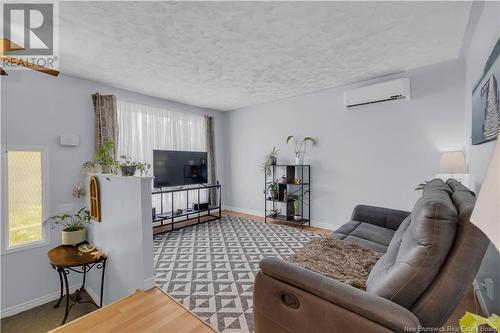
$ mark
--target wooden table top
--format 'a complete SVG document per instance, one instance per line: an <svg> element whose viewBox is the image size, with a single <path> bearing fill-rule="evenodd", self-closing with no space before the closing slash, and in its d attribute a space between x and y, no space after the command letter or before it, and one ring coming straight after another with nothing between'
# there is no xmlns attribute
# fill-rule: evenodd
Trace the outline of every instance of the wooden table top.
<svg viewBox="0 0 500 333"><path fill-rule="evenodd" d="M57 247L52 249L48 253L49 260L52 265L59 267L67 267L80 266L94 263L102 261L105 258L95 259L91 253L84 253L78 250L78 246L65 245L61 245Z"/></svg>

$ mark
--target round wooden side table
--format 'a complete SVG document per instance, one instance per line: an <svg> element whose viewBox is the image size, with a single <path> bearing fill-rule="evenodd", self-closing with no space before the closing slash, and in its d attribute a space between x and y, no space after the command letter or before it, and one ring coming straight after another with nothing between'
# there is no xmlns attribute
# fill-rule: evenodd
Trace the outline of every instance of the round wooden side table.
<svg viewBox="0 0 500 333"><path fill-rule="evenodd" d="M78 250L77 246L62 245L52 249L48 253L49 260L52 267L58 271L60 282L60 298L54 308L57 308L60 304L64 296L63 285L63 281L66 295L66 301L65 314L61 324L62 326L66 321L70 310L76 303L89 303L94 304L98 308L102 307L105 267L107 258L105 257L97 259L89 253L84 253ZM93 301L81 301L81 297L80 295L85 289L86 277L86 273L90 271L94 266L98 269L102 269L100 292L100 304L98 305ZM67 277L70 271L84 275L81 287L72 295L69 290L68 279ZM74 303L70 305L70 300Z"/></svg>

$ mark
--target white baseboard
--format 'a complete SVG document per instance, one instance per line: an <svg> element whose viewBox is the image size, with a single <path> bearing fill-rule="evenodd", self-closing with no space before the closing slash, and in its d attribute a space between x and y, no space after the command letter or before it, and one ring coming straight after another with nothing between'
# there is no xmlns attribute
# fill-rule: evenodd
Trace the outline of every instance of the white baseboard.
<svg viewBox="0 0 500 333"><path fill-rule="evenodd" d="M88 294L97 305L101 304L100 303L100 296L87 284L85 287L85 289Z"/></svg>
<svg viewBox="0 0 500 333"><path fill-rule="evenodd" d="M156 285L155 281L155 277L153 276L144 280L144 290L149 290L155 287Z"/></svg>
<svg viewBox="0 0 500 333"><path fill-rule="evenodd" d="M257 216L260 217L264 217L264 215L262 211L258 211L239 207L229 206L225 206L224 205L223 210L227 210L232 211L239 213ZM340 227L340 225L336 225L328 224L323 222L311 220L311 226L314 227L330 230L335 230Z"/></svg>
<svg viewBox="0 0 500 333"><path fill-rule="evenodd" d="M477 280L478 279L474 279L473 284L473 289L477 299L481 308L482 312L488 316L490 313L488 310L487 304L486 303L484 299L483 292L482 294L481 288Z"/></svg>
<svg viewBox="0 0 500 333"><path fill-rule="evenodd" d="M154 288L156 285L154 276L151 277L144 280L143 290L148 290ZM88 284L85 289L89 295L97 305L100 301L100 297ZM103 305L105 305L106 304L103 299Z"/></svg>
<svg viewBox="0 0 500 333"><path fill-rule="evenodd" d="M5 309L0 312L0 318L8 317L22 312L58 299L60 296L60 291L56 291L47 295L36 298ZM79 283L78 285L70 286L70 292L75 290L80 287Z"/></svg>

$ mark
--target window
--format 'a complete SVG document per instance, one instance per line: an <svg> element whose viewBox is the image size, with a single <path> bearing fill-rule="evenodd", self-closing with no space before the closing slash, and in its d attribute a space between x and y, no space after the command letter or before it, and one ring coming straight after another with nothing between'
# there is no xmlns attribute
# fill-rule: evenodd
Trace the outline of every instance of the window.
<svg viewBox="0 0 500 333"><path fill-rule="evenodd" d="M12 248L37 242L45 242L45 235L43 225L45 200L44 195L43 167L44 155L43 149L8 149L7 154L7 207L8 221L7 228L8 248Z"/></svg>
<svg viewBox="0 0 500 333"><path fill-rule="evenodd" d="M135 161L146 162L153 165L153 149L168 150L201 151L206 151L205 123L203 116L182 112L177 112L124 101L117 101L118 133L117 156L125 155L131 157ZM182 207L189 205L197 199L195 195L189 195L190 203L186 202L187 198L185 192L176 193L175 203ZM159 196L153 196L153 206L160 212L160 203ZM164 196L164 207L171 207L170 196ZM199 200L206 200L204 190Z"/></svg>

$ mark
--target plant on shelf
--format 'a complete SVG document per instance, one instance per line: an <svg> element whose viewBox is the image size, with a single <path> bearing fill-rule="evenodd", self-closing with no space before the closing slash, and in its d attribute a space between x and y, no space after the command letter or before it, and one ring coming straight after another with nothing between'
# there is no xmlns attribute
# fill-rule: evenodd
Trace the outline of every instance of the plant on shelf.
<svg viewBox="0 0 500 333"><path fill-rule="evenodd" d="M279 150L278 151L274 145L272 151L267 154L264 163L264 170L267 176L271 176L272 172L270 167L277 164L277 158Z"/></svg>
<svg viewBox="0 0 500 333"><path fill-rule="evenodd" d="M84 242L86 238L86 226L90 225L91 221L90 217L90 213L86 207L82 207L77 213L73 214L69 214L55 215L50 217L44 221L44 226L47 224L51 224L51 229L53 229L57 226L62 225L62 245L75 245Z"/></svg>
<svg viewBox="0 0 500 333"><path fill-rule="evenodd" d="M286 140L287 145L288 144L292 141L295 145L295 164L298 165L302 165L304 162L304 158L306 151L306 147L309 142L312 146L316 144L316 140L311 137L305 137L301 140L292 135L289 135Z"/></svg>
<svg viewBox="0 0 500 333"><path fill-rule="evenodd" d="M137 170L139 170L140 176L144 176L143 175L147 176L149 172L149 170L151 166L149 163L136 162Z"/></svg>
<svg viewBox="0 0 500 333"><path fill-rule="evenodd" d="M145 172L147 176L147 173L150 167L150 163L146 163L131 161L133 160L129 157L124 155L121 155L119 161L115 161L115 165L120 168L121 171L123 176L131 176L135 175L137 169L138 171L139 169L141 177Z"/></svg>
<svg viewBox="0 0 500 333"><path fill-rule="evenodd" d="M293 193L288 196L288 200L293 203L294 217L295 220L302 220L301 209L303 198L309 194L309 190L305 190L303 194L301 193ZM305 201L303 205L306 205Z"/></svg>
<svg viewBox="0 0 500 333"><path fill-rule="evenodd" d="M279 188L278 183L274 182L272 182L268 184L267 189L270 193L271 197L271 200L278 200L278 194Z"/></svg>
<svg viewBox="0 0 500 333"><path fill-rule="evenodd" d="M113 141L109 140L100 145L95 154L94 158L94 162L101 166L102 173L111 173L111 166L115 164L115 160L113 154L113 149L114 145Z"/></svg>

